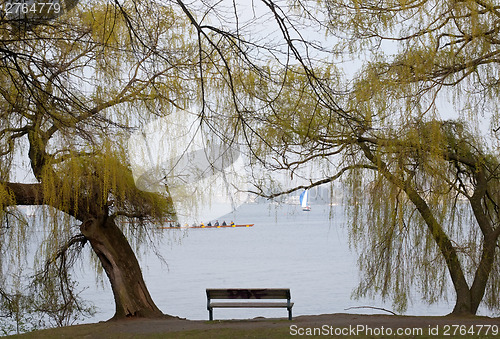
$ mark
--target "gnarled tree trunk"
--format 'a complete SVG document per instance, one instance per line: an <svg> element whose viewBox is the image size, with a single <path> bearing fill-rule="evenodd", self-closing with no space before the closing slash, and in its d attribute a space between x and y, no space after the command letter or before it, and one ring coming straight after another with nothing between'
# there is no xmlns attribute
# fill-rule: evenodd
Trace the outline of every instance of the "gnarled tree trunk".
<svg viewBox="0 0 500 339"><path fill-rule="evenodd" d="M97 255L110 281L115 300L116 310L113 319L132 317L162 317L163 313L158 308L153 301L145 284L139 264L133 251L124 235L112 218L103 216L98 218L86 220L80 227L82 233L89 241L94 251Z"/></svg>

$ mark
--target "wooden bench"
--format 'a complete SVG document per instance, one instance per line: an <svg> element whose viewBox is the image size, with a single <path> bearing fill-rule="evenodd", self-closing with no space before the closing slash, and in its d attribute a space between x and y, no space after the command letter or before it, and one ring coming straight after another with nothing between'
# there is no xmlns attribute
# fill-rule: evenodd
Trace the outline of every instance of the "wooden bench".
<svg viewBox="0 0 500 339"><path fill-rule="evenodd" d="M213 309L216 308L287 308L288 312L288 319L292 321L292 308L294 303L291 300L290 289L278 289L274 288L264 289L235 289L206 289L207 299L207 309L209 313L209 320L213 320ZM228 301L220 301L214 302L213 299L220 299L241 300L245 299L260 300L258 301L246 301L242 302ZM286 299L286 301L280 302L265 302L260 299Z"/></svg>

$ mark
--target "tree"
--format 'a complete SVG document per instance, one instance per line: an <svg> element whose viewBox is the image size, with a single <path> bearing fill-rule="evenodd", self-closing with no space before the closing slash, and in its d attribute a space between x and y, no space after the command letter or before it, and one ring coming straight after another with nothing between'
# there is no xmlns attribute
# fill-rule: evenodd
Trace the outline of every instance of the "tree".
<svg viewBox="0 0 500 339"><path fill-rule="evenodd" d="M364 294L368 288L380 288L382 295L387 295L391 289L404 296L409 292L406 281L416 281L421 284L424 297L431 301L443 296L448 277L442 269L446 266L455 290L456 300L453 313L475 314L482 300L491 309L498 308L497 292L498 288L497 272L499 230L497 224L498 165L495 157L484 149L462 123L450 121L432 121L413 128L417 134L403 140L394 138L387 145L377 146L381 141L364 140L359 144L367 159L377 167L378 174L370 191L371 201L379 210L370 207L368 217L362 220L365 226L356 226L357 238L361 240L365 230L374 235L372 239L364 240L370 250L363 256L366 280L357 291ZM391 273L396 263L406 268L406 272ZM392 188L384 187L383 182L392 183ZM464 200L470 204L467 209Z"/></svg>
<svg viewBox="0 0 500 339"><path fill-rule="evenodd" d="M270 48L264 43L251 43L242 37L239 24L231 33L192 20L201 40L214 40L207 32L217 33L239 52L229 55L219 54L224 72L221 76L227 95L232 98L227 107L237 118L236 129L244 136L239 140L247 145L253 162L267 169L287 171L290 175L303 176L309 183L292 188L271 192L266 182L254 171L256 193L270 197L329 182L348 176L345 182L366 189L366 196L352 196L351 235L363 250L360 262L363 280L357 291L359 296L373 291L393 300L398 310L406 309L410 285L419 285L424 298L431 303L446 295L445 283L450 277L456 294L456 303L452 313L475 314L481 302L491 309L498 310L500 285L497 276L499 253L499 234L497 202L497 164L494 148L498 140L497 136L499 8L493 1L442 1L370 2L324 0L316 8L303 1L277 2L264 0L264 4L274 21L283 42ZM335 67L337 55L365 59L351 81L341 79ZM314 27L331 38L330 45L322 45L307 37L303 29ZM480 133L480 118L491 114L491 133ZM265 66L255 59L255 55L271 55ZM302 170L312 164L322 171L306 174ZM233 10L238 24L238 10L235 4ZM204 102L204 108L209 110L211 102Z"/></svg>
<svg viewBox="0 0 500 339"><path fill-rule="evenodd" d="M378 174L395 187L384 197L391 197L391 208L372 195L383 208L371 216L385 216L386 222L400 218L406 228L413 221L401 200L400 193L404 192L420 215L428 237L435 241L442 265L432 265L429 259L436 255L430 251L427 244L415 253L422 255L422 275L435 276L445 264L456 292L456 302L453 313L476 313L482 299L490 309L498 309L498 296L499 284L496 275L499 257L498 242L500 231L496 206L497 179L497 166L492 145L497 142L496 132L498 77L491 71L498 66L498 8L493 2L485 1L437 2L431 1L396 4L384 3L355 7L346 2L327 1L332 24L347 24L355 22L352 33L354 44L372 43L378 44L388 41L397 41L397 52L388 57L377 55L375 60L365 67L353 89L355 110L360 112L367 123L362 133L356 135L356 142L365 158L376 167ZM387 240L395 234L390 227L389 237L379 240L379 249L372 252L374 259L364 258L369 268L366 281L372 281L375 288L381 287L384 295L388 286L387 278L391 267L380 265L381 254L392 251L391 245L401 244L399 252L393 253L395 259L401 258L404 243L397 239ZM436 121L434 117L444 110L440 106L447 97L454 105L459 122ZM409 274L408 278L422 281L424 295L430 302L443 294L438 285L430 284L427 278L413 277ZM479 128L473 121L491 113L492 134L478 132ZM394 288L405 293L403 276L396 276ZM456 202L465 198L469 203L469 209L465 209ZM418 248L419 241L415 239L409 243ZM373 20L380 20L384 25L374 25ZM370 287L367 282L359 291ZM381 234L376 231L380 226L369 234ZM372 271L378 263L379 271ZM445 282L442 274L438 282ZM466 219L461 213L474 218Z"/></svg>
<svg viewBox="0 0 500 339"><path fill-rule="evenodd" d="M323 105L320 98L316 99L323 111L306 112L304 118L309 124L304 140L305 151L297 152L295 165L326 156L321 148L344 154L338 174L310 184L311 186L336 178L346 171L354 169L350 181L353 185L366 185L365 208L355 206L351 227L353 238L366 246L359 263L365 277L357 291L361 296L370 290L379 291L385 297L391 296L400 309L405 309L411 282L421 286L424 298L431 302L445 295L446 267L456 292L456 303L452 313L475 314L482 300L491 309L498 309L499 282L497 278L500 228L498 224L497 195L497 160L491 144L496 144L498 78L495 70L498 66L498 8L493 2L471 1L450 2L434 1L395 3L390 2L366 3L343 1L324 1L329 14L328 25L344 43L358 53L373 50L373 59L357 74L342 112L336 107ZM460 122L437 121L443 98L451 98ZM465 117L477 118L491 112L492 134L479 135L473 122L466 121ZM388 56L380 47L386 40L395 45ZM344 125L315 122L334 121L344 118ZM464 199L470 204L468 209L458 202ZM296 135L304 135L300 131L287 128ZM374 171L373 175L367 177L366 170ZM362 202L362 198L354 197L354 202ZM322 80L316 74L313 81Z"/></svg>
<svg viewBox="0 0 500 339"><path fill-rule="evenodd" d="M132 317L155 317L163 315L150 296L134 253L123 231L139 239L149 223L160 222L173 215L170 196L140 191L135 185L124 145L131 131L146 119L167 114L170 108L188 103L191 90L188 82L180 87L181 81L190 76L193 65L187 30L183 21L178 19L171 7L147 3L118 2L114 4L92 4L75 6L70 13L51 20L29 21L33 18L5 18L0 23L1 38L0 57L0 144L0 197L1 237L6 240L14 234L27 234L33 226L21 218L12 207L24 205L44 205L44 227L49 235L42 249L47 259L38 277L39 286L48 286L65 295L73 308L72 285L69 274L71 252L88 243L98 258L111 284L116 306L115 318ZM20 182L15 173L23 157L28 164L32 182ZM18 248L2 248L2 264L6 264L8 251L23 250ZM123 217L132 220L128 231L124 228ZM1 294L8 297L8 293L0 289ZM150 13L141 19L140 13Z"/></svg>

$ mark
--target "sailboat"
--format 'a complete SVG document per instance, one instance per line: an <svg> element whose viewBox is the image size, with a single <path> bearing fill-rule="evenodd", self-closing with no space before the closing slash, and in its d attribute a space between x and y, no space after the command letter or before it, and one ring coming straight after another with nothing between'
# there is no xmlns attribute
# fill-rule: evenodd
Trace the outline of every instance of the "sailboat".
<svg viewBox="0 0 500 339"><path fill-rule="evenodd" d="M308 190L306 189L305 191L301 193L300 198L300 203L303 211L310 211L311 209L309 205L308 207Z"/></svg>

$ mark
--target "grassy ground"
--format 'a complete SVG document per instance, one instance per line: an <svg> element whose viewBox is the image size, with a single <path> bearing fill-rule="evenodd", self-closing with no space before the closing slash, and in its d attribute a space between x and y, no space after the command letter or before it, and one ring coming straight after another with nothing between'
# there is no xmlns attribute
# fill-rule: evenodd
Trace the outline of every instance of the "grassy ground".
<svg viewBox="0 0 500 339"><path fill-rule="evenodd" d="M496 339L500 338L498 335L479 336L466 335L468 336L452 335L429 335L427 334L411 336L375 336L358 335L354 336L306 335L291 335L289 328L270 328L244 329L222 328L203 330L192 330L177 332L139 334L135 333L121 333L99 332L87 329L83 331L69 328L63 329L54 329L41 331L20 335L12 336L12 338L39 338L43 339L62 338L95 338L126 339L133 338L162 339L205 339L209 338L220 339L249 338L291 338L295 337L306 338L317 338L321 337L338 338L372 338L377 339L390 337L401 338L417 338L421 339L452 338L475 339Z"/></svg>
<svg viewBox="0 0 500 339"><path fill-rule="evenodd" d="M112 321L50 329L12 336L8 338L39 338L43 339L56 338L150 338L200 339L213 338L219 339L248 338L322 338L417 338L421 339L450 338L473 339L477 338L500 339L500 318L470 317L459 318L441 317L414 317L375 315L362 315L332 314L330 315L306 316L298 317L292 321L284 319L258 319L219 321L192 321L180 319L149 319ZM372 333L367 335L367 330L358 332L357 335L351 335L353 330L362 326L371 329ZM412 335L402 336L397 334L398 329L405 330ZM484 335L488 328L490 334Z"/></svg>

